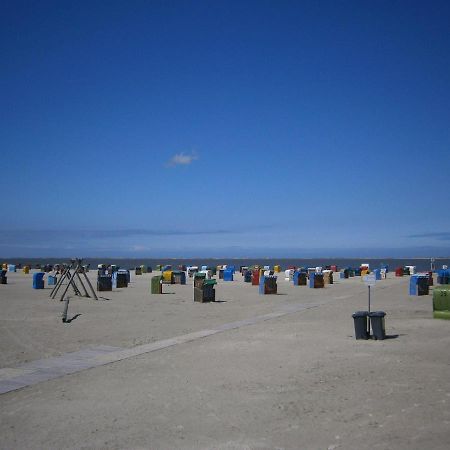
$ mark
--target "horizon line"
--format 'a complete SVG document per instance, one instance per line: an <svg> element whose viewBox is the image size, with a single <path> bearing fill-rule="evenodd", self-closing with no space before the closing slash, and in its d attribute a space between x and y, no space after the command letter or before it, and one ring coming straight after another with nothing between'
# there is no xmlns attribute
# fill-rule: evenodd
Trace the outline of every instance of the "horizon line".
<svg viewBox="0 0 450 450"><path fill-rule="evenodd" d="M89 259L137 259L169 259L173 260L184 259L211 259L215 260L226 259L236 259L240 260L251 259L277 259L281 260L302 259L330 259L334 258L339 259L410 259L429 260L433 259L437 260L444 259L450 259L450 256L431 256L427 257L421 256L312 256L308 257L302 256L280 257L274 256L235 256L231 257L223 256L207 256L203 255L191 256L111 256L103 255L101 256L87 256L80 259L84 260ZM0 260L11 259L60 259L69 260L74 259L74 256L50 256L16 256L0 257Z"/></svg>

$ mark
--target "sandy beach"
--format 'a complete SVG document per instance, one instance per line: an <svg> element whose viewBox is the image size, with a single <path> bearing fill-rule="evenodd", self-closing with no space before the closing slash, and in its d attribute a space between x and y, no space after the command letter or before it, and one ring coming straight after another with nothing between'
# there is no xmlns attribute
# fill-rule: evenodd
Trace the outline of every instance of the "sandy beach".
<svg viewBox="0 0 450 450"><path fill-rule="evenodd" d="M70 323L61 322L62 302L49 299L50 286L43 290L32 290L32 274L8 273L8 285L0 285L0 383L13 385L15 380L31 380L29 385L0 395L0 448L266 449L447 449L450 424L450 390L449 321L432 319L432 295L411 298L408 294L409 277L396 278L390 272L387 279L379 281L373 291L372 309L385 311L387 339L382 341L356 341L351 313L367 307L367 288L359 277L341 280L320 290L291 284L280 274L278 281L278 295L261 295L237 273L233 282L218 281L215 303L193 303L191 278L186 285L164 285L164 295L150 295L150 279L154 274L132 275L129 287L100 293L100 301L71 296L69 318L79 315ZM57 366L72 367L67 373L46 371L45 361ZM87 274L94 283L97 272ZM38 372L43 381L32 381Z"/></svg>

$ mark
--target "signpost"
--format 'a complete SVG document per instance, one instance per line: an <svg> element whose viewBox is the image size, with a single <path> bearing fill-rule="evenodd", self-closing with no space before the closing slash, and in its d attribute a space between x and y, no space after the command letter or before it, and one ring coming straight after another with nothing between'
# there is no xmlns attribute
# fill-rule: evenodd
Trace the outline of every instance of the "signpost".
<svg viewBox="0 0 450 450"><path fill-rule="evenodd" d="M370 314L371 304L371 295L370 297L371 291L371 287L374 287L376 283L376 278L375 274L368 274L363 277L363 280L368 287L368 311Z"/></svg>
<svg viewBox="0 0 450 450"><path fill-rule="evenodd" d="M363 277L363 280L368 287L368 311L370 315L371 307L371 287L374 287L376 283L376 275L374 274L368 274ZM368 332L370 335L370 320L368 320Z"/></svg>

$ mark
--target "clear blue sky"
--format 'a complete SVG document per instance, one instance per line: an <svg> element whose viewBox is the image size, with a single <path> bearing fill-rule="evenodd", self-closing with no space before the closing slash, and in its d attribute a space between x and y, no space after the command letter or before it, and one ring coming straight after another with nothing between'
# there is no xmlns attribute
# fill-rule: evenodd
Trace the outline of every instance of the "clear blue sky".
<svg viewBox="0 0 450 450"><path fill-rule="evenodd" d="M450 255L450 1L389 1L214 1L2 2L0 37L1 60L0 81L1 210L0 256L165 256L325 256L329 255L376 256Z"/></svg>

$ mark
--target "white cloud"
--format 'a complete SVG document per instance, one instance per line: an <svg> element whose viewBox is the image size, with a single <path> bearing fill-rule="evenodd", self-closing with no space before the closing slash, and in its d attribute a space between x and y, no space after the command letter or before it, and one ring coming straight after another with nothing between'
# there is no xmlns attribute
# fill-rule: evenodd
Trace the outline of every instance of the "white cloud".
<svg viewBox="0 0 450 450"><path fill-rule="evenodd" d="M179 165L190 165L193 161L198 159L198 156L196 152L192 152L191 154L186 154L183 152L175 154L168 162L167 165L169 167L173 167Z"/></svg>
<svg viewBox="0 0 450 450"><path fill-rule="evenodd" d="M133 245L130 250L133 251L146 251L151 250L147 247L142 245Z"/></svg>

